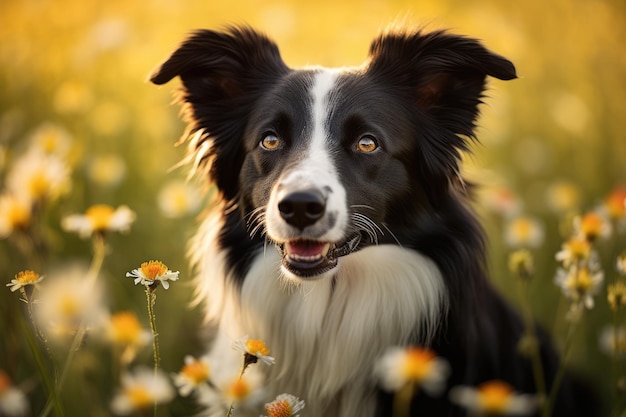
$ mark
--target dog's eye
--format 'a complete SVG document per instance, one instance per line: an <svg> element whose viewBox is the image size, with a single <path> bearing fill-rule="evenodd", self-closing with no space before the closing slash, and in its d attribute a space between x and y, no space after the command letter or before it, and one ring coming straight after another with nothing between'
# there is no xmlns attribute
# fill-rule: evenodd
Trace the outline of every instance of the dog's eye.
<svg viewBox="0 0 626 417"><path fill-rule="evenodd" d="M260 145L263 149L268 150L276 150L281 148L283 144L283 143L276 135L269 133L270 134L266 134L260 142Z"/></svg>
<svg viewBox="0 0 626 417"><path fill-rule="evenodd" d="M378 143L374 137L370 135L364 135L357 141L356 147L359 152L366 153L371 153L377 150L379 147Z"/></svg>

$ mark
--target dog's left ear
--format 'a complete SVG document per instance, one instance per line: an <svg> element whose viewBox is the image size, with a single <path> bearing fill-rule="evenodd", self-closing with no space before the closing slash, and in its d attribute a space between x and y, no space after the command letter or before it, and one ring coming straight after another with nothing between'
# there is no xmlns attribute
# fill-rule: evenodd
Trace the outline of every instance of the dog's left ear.
<svg viewBox="0 0 626 417"><path fill-rule="evenodd" d="M506 81L516 78L515 67L509 60L488 50L477 40L440 31L425 34L400 32L383 34L371 44L367 73L407 99L414 112L422 115L423 126L421 134L425 141L420 150L424 164L430 175L442 176L449 179L459 174L458 164L461 152L468 150L469 145L466 138L473 138L478 109L483 97L487 75Z"/></svg>
<svg viewBox="0 0 626 417"><path fill-rule="evenodd" d="M390 33L381 36L373 42L370 48L370 61L368 72L388 77L395 86L411 89L415 97L415 103L419 108L436 113L445 113L451 110L459 110L465 114L465 122L473 123L485 86L486 77L490 76L503 80L510 80L516 78L515 67L509 60L488 50L476 40L440 31L426 34L416 33ZM458 133L472 135L467 130L459 126ZM455 114L453 118L458 118L460 114Z"/></svg>

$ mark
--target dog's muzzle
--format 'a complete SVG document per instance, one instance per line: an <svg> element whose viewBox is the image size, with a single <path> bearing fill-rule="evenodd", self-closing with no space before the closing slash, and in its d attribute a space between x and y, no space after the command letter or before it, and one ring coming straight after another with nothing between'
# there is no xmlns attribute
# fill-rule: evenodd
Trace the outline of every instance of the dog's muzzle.
<svg viewBox="0 0 626 417"><path fill-rule="evenodd" d="M276 245L278 250L282 257L282 263L283 267L293 274L301 278L313 278L328 272L337 266L338 258L349 254L355 251L358 247L361 241L361 234L355 234L345 241L337 245L337 244L302 239L290 241Z"/></svg>
<svg viewBox="0 0 626 417"><path fill-rule="evenodd" d="M326 196L318 189L313 188L289 192L278 201L278 211L282 220L293 228L300 231L301 236L278 244L277 247L282 257L283 268L298 277L305 278L312 278L324 274L337 266L338 258L346 255L357 249L361 239L360 234L356 234L341 242L331 242L311 237L310 230L320 226L326 214Z"/></svg>

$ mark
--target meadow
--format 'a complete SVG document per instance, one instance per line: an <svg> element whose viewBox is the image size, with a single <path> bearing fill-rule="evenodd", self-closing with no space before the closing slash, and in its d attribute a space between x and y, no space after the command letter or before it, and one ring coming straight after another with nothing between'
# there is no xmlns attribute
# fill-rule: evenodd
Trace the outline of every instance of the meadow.
<svg viewBox="0 0 626 417"><path fill-rule="evenodd" d="M95 2L72 0L9 0L0 2L0 278L5 284L0 289L0 415L59 416L153 415L153 397L143 409L119 405L129 372L157 367L162 378L159 416L189 416L200 410L194 395L182 395L178 378L187 365L203 356L202 307L193 304L192 272L186 258L186 243L211 200L213 189L189 175L185 144L177 144L184 127L172 102L175 82L158 88L146 81L148 75L192 29L247 23L276 39L286 63L294 67L312 64L328 66L358 65L365 59L371 39L391 21L432 29L444 28L481 39L487 47L514 61L520 78L510 82L491 81L479 123L478 142L465 162L465 176L478 185L476 208L489 236L489 266L494 284L529 317L536 319L552 334L568 365L596 386L609 406L606 415L626 417L626 118L626 4L622 0L501 2L496 0L354 1L234 0L229 2L156 0Z"/></svg>

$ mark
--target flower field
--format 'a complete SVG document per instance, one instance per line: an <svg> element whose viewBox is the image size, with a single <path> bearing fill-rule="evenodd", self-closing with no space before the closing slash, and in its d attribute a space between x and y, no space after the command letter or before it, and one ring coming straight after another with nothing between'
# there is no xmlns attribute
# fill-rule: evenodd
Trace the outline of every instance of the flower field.
<svg viewBox="0 0 626 417"><path fill-rule="evenodd" d="M495 284L518 308L528 324L536 319L551 333L568 366L585 376L601 393L611 417L626 416L626 49L626 5L616 0L573 2L568 0L515 2L446 0L317 2L236 0L229 2L155 0L91 2L72 0L7 0L0 4L0 280L0 410L0 416L94 416L131 415L191 416L201 410L201 402L220 398L226 415L237 416L237 403L254 400L260 384L244 372L247 366L272 366L271 347L249 335L233 343L242 353L242 369L234 369L232 384L220 387L212 382L208 359L203 355L202 306L193 305L192 273L186 258L186 244L205 208L210 205L213 188L189 174L185 146L177 144L184 127L172 99L175 86L156 87L146 81L148 75L192 29L247 22L276 40L287 63L295 67L311 64L330 66L359 65L366 56L370 41L389 22L453 31L482 39L485 45L515 62L520 78L508 83L490 81L473 155L466 157L465 176L479 185L475 204L489 237L489 267ZM445 382L448 367L426 348L392 350L376 368L382 384L397 392L399 408L405 390L420 387L437 396ZM540 393L515 393L499 380L478 387L456 387L450 400L479 414L532 413L538 408L548 417L551 392L538 383ZM273 402L259 405L258 415L289 416L306 411L306 401L286 393ZM532 331L520 343L520 354L535 357ZM390 369L408 369L407 373L388 373ZM542 365L535 361L536 377Z"/></svg>

